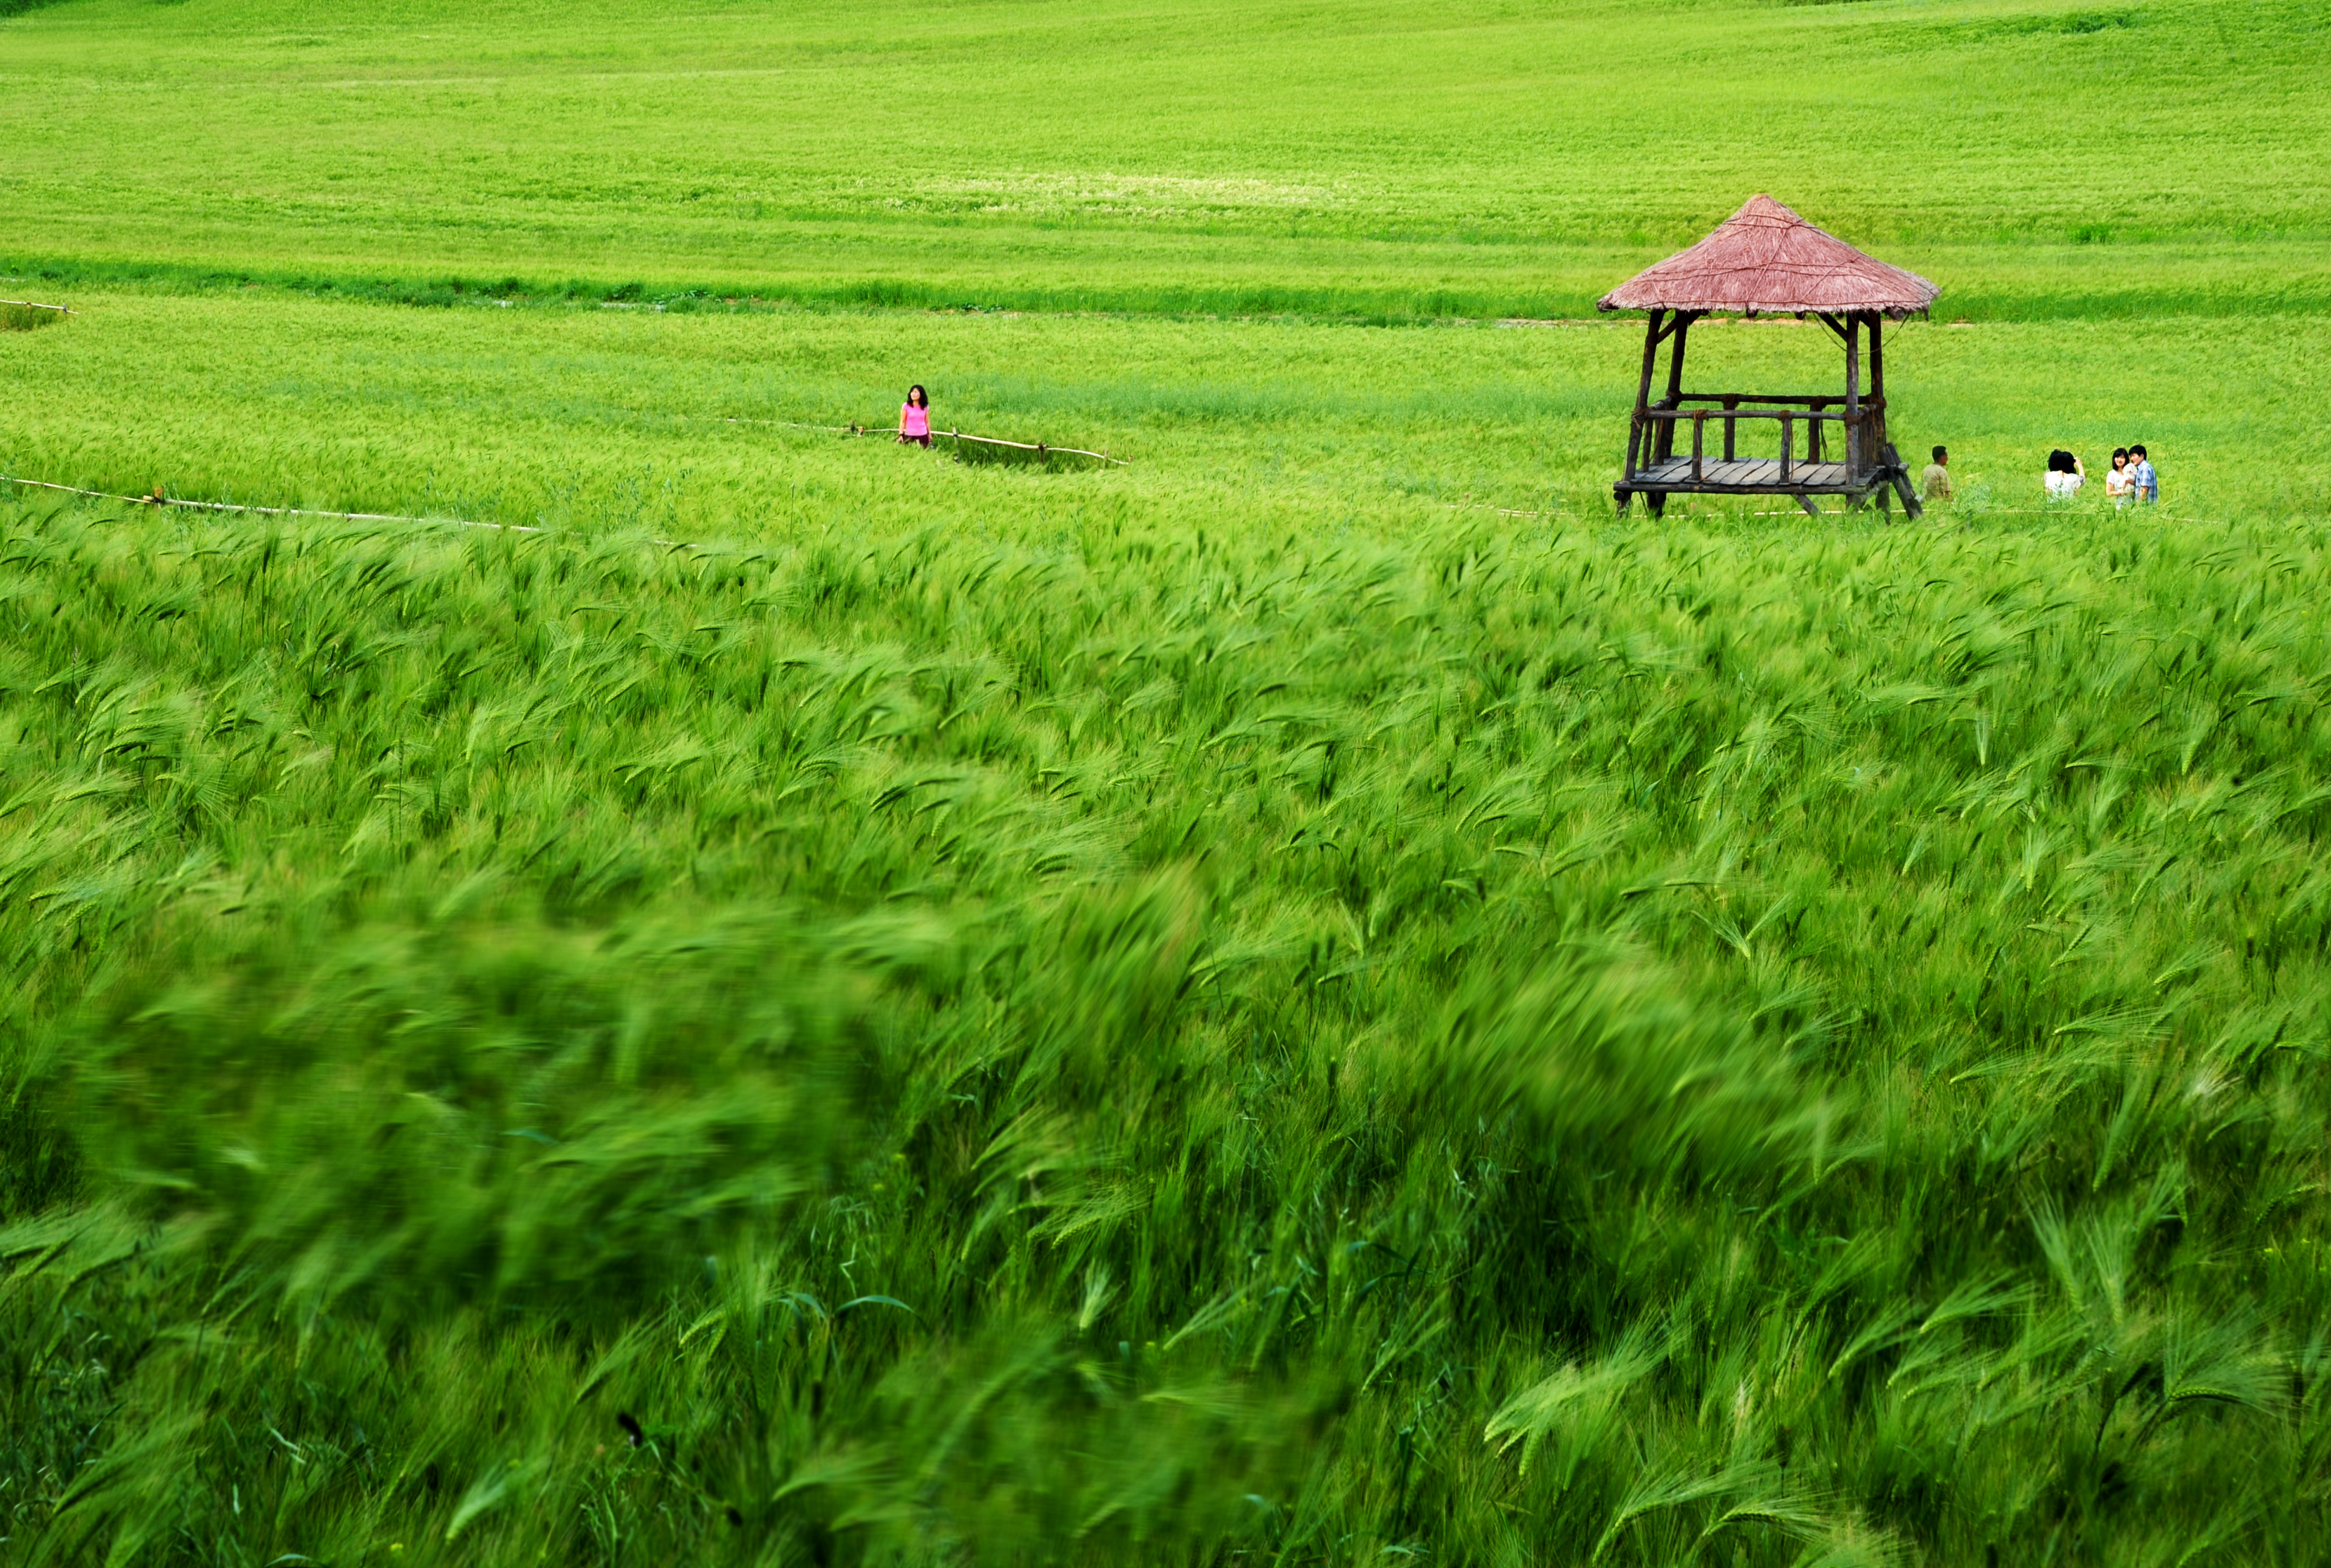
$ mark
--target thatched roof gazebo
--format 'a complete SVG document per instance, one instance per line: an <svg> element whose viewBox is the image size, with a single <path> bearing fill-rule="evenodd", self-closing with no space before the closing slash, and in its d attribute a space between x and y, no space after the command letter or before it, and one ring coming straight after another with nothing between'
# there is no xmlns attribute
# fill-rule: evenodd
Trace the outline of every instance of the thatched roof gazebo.
<svg viewBox="0 0 2331 1568"><path fill-rule="evenodd" d="M1630 432L1624 474L1614 489L1621 511L1639 493L1656 517L1673 493L1789 496L1816 516L1815 495L1840 494L1856 508L1875 495L1884 508L1891 486L1914 518L1921 511L1906 470L1886 435L1881 322L1927 311L1940 290L1922 277L1873 259L1809 223L1769 195L1758 195L1699 242L1637 275L1597 302L1600 311L1642 309L1649 313L1641 378ZM1682 373L1689 327L1702 317L1717 312L1815 316L1837 336L1847 350L1843 396L1685 392ZM1777 423L1778 458L1739 458L1737 425L1743 420ZM1651 392L1660 343L1670 343L1665 397L1653 403ZM1860 340L1867 328L1870 387L1862 391ZM1721 457L1708 449L1710 422L1719 427ZM1832 426L1838 438L1833 459L1823 433ZM1796 426L1804 426L1804 451L1795 451Z"/></svg>

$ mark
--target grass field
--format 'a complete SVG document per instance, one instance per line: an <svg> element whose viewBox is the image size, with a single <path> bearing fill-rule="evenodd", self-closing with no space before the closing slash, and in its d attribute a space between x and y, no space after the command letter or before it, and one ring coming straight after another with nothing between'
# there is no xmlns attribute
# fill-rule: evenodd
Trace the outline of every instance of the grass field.
<svg viewBox="0 0 2331 1568"><path fill-rule="evenodd" d="M0 314L0 473L100 491L404 515L425 522L205 514L0 491L0 1563L998 1563L2298 1564L2331 1561L2331 903L2325 365L2331 347L2325 22L2298 4L1946 3L807 8L0 3L0 299L69 299L80 315ZM1596 294L1761 189L1946 285L1936 317L1889 333L1890 423L1906 452L1947 442L1962 498L1917 523L1708 501L1612 520L1641 327L1582 321ZM941 426L1109 451L1128 466L1071 473L967 467L831 427L882 423L919 380ZM1826 391L1841 368L1824 331L1785 322L1696 328L1693 379ZM2140 440L2163 470L2160 508L2039 505L2043 455Z"/></svg>
<svg viewBox="0 0 2331 1568"><path fill-rule="evenodd" d="M1421 503L1472 500L1579 518L1607 515L1642 345L1640 324L1381 328L1270 321L1198 321L827 309L671 311L563 307L399 309L242 289L186 295L107 291L75 296L85 314L57 328L0 336L0 366L18 396L0 439L0 471L107 491L439 515L740 544L911 520L979 532L1016 528L1032 511L1065 518L1096 499L1159 525L1406 527ZM2331 318L2294 315L2242 324L2200 317L2144 322L1906 323L1889 339L1892 430L1907 452L1946 442L1967 499L1957 517L2037 508L2047 451L2070 445L2098 472L2111 446L2144 440L2163 469L2174 513L2216 519L2321 513L2331 431L2321 417ZM1134 462L1114 475L1006 483L809 427L890 423L909 382L929 385L939 425L1110 451ZM1811 391L1841 384L1841 360L1826 331L1789 323L1704 327L1693 345L1694 378Z"/></svg>
<svg viewBox="0 0 2331 1568"><path fill-rule="evenodd" d="M1699 234L1759 188L1936 278L1949 315L2043 317L2331 307L2331 97L2326 13L2310 0L1883 0L1844 5L1371 0L1332 6L995 1L903 9L702 0L678 13L617 0L466 10L431 0L327 5L309 0L83 0L0 22L1 273L53 271L78 280L238 273L331 282L693 287L858 302L1449 316L1575 316L1616 279Z"/></svg>

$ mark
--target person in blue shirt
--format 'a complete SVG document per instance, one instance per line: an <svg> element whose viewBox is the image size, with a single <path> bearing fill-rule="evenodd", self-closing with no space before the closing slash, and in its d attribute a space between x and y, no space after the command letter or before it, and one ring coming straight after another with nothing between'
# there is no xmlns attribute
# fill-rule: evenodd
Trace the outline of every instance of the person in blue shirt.
<svg viewBox="0 0 2331 1568"><path fill-rule="evenodd" d="M2135 499L2140 503L2158 503L2157 478L2145 446L2135 442L2128 450L2132 461L2130 472L2134 482Z"/></svg>

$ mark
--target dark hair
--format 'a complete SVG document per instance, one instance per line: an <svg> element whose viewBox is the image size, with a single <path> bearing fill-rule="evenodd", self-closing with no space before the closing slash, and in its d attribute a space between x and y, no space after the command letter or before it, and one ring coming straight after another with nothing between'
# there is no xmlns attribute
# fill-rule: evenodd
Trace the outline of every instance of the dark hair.
<svg viewBox="0 0 2331 1568"><path fill-rule="evenodd" d="M2126 460L2132 455L2129 449L2124 448L2116 448L2111 455L2114 460Z"/></svg>
<svg viewBox="0 0 2331 1568"><path fill-rule="evenodd" d="M2050 452L2048 461L2048 470L2054 472L2071 473L2076 471L2074 455L2064 449L2056 449Z"/></svg>
<svg viewBox="0 0 2331 1568"><path fill-rule="evenodd" d="M2133 443L2127 450L2132 458L2148 458L2145 447L2140 443Z"/></svg>
<svg viewBox="0 0 2331 1568"><path fill-rule="evenodd" d="M1936 445L1932 448L1932 460L1936 462L1943 462L1947 458L1947 451L1946 447L1941 445Z"/></svg>
<svg viewBox="0 0 2331 1568"><path fill-rule="evenodd" d="M927 392L921 385L918 384L911 386L908 397L908 402L910 405L928 408L928 399Z"/></svg>

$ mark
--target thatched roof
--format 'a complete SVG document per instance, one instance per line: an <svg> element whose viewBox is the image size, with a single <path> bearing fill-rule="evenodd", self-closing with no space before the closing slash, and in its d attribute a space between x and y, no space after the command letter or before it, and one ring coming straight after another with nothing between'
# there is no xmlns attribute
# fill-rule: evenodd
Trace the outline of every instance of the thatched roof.
<svg viewBox="0 0 2331 1568"><path fill-rule="evenodd" d="M1786 312L1805 311L1849 312L1879 311L1898 318L1928 309L1940 291L1936 285L1916 274L1875 260L1813 225L1768 195L1759 194L1698 243L1647 269L1598 301L1600 310L1650 309L1699 311Z"/></svg>

